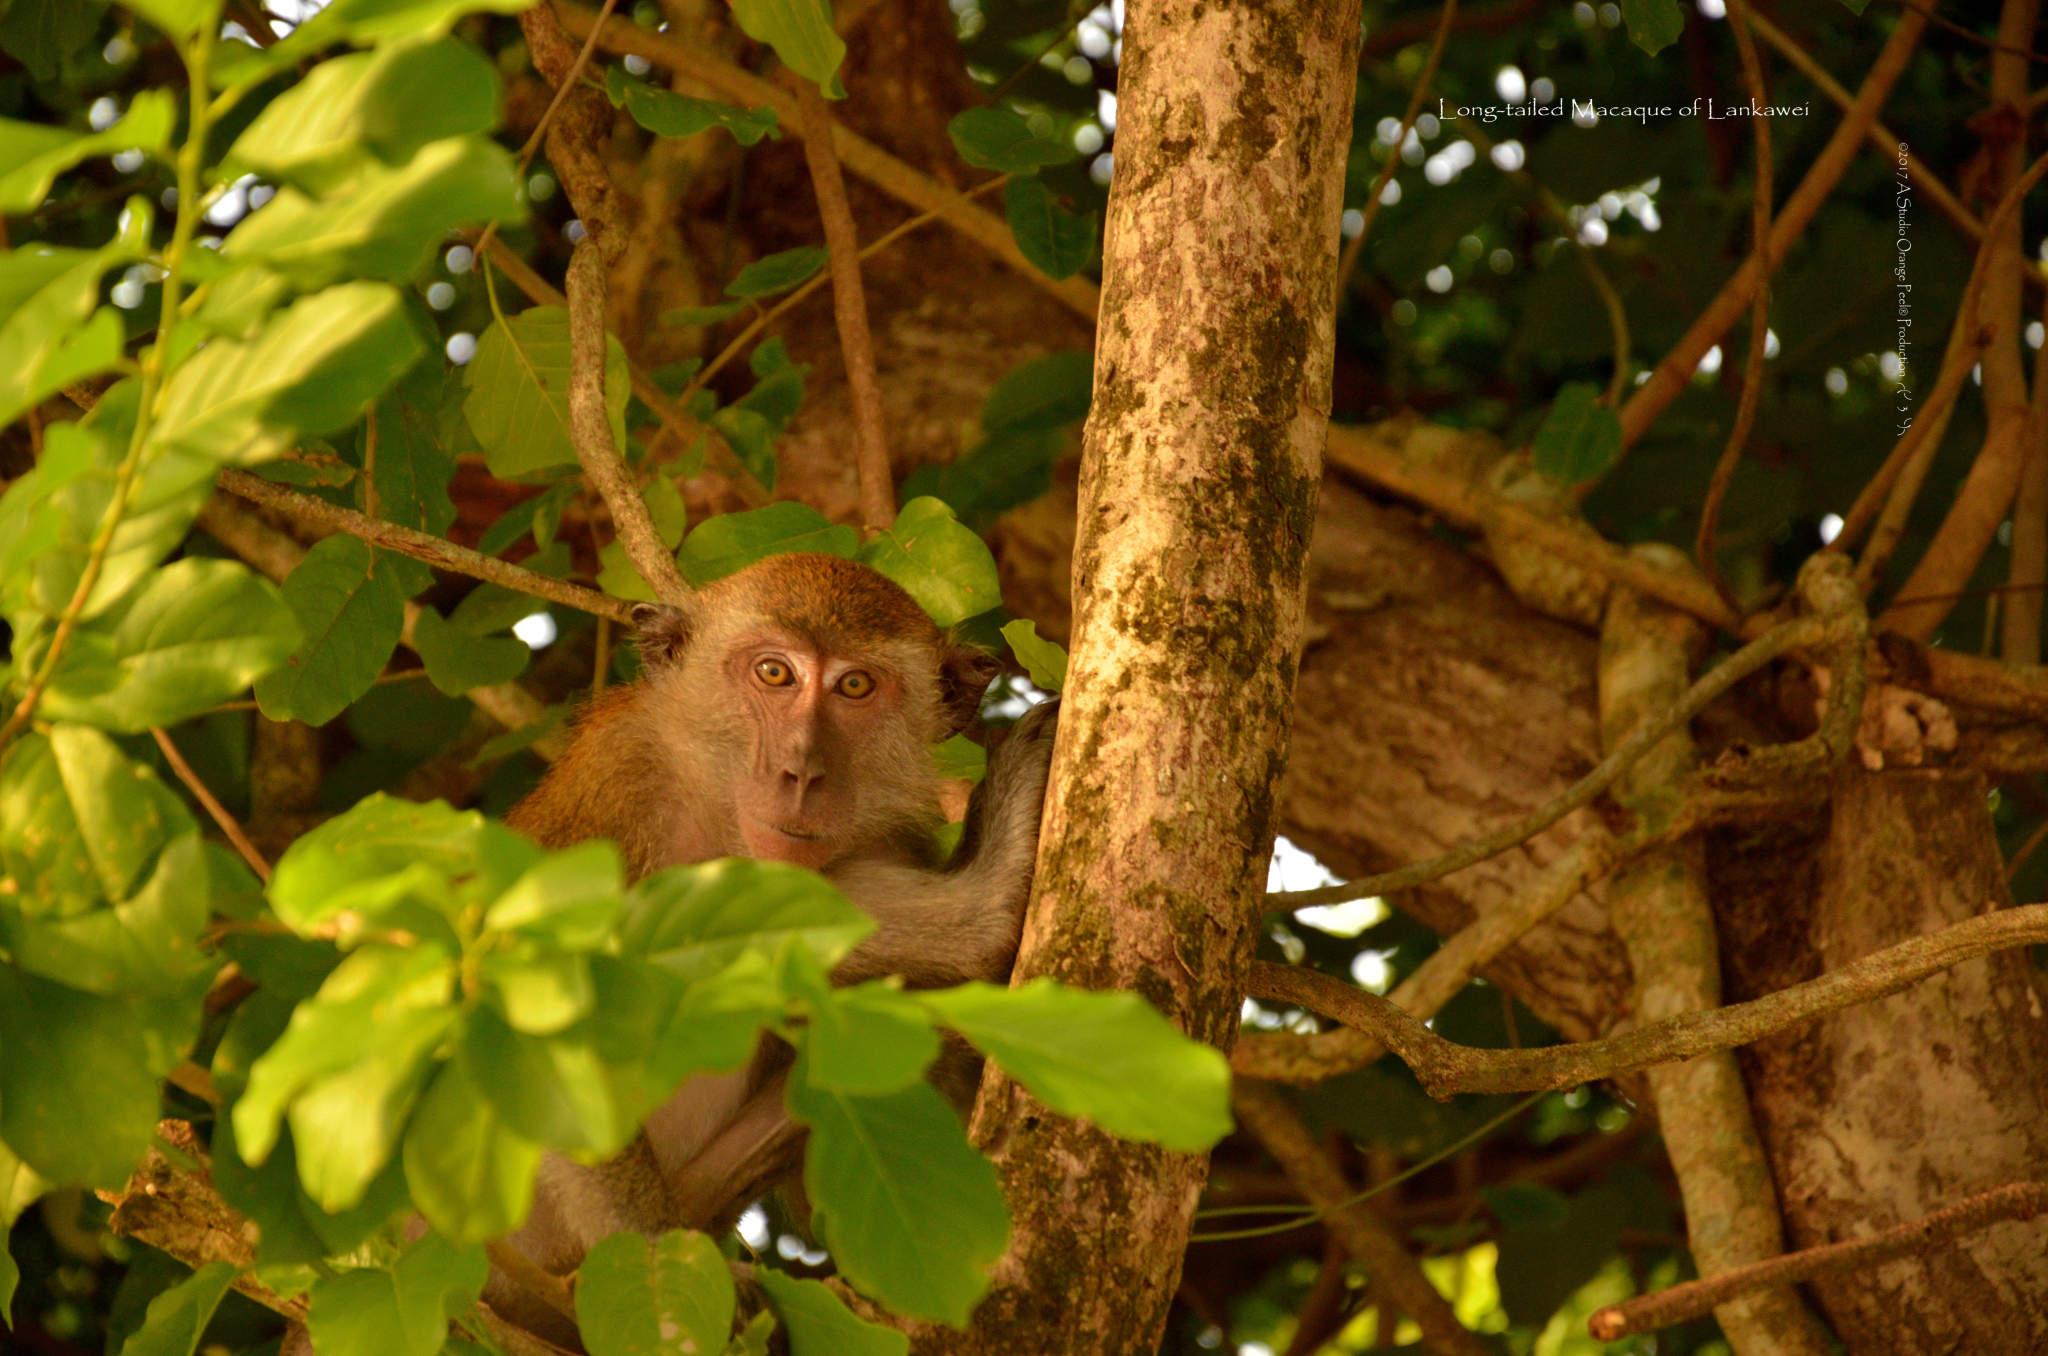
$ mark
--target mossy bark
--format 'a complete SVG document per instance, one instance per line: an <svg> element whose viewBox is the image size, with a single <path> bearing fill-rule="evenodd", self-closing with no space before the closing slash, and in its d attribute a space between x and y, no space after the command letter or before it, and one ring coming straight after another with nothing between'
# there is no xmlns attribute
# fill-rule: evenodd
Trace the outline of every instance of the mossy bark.
<svg viewBox="0 0 2048 1356"><path fill-rule="evenodd" d="M1073 654L1029 922L1015 976L1138 991L1193 1036L1227 1048L1237 1031L1242 971L1254 945L1289 738L1303 619L1305 573L1329 406L1342 175L1355 86L1358 5L1300 0L1221 6L1199 0L1138 0L1126 11L1116 166L1105 237L1103 315L1081 481ZM1126 1142L1056 1117L992 1071L974 1118L974 1136L1002 1168L1014 1221L1012 1244L968 1336L921 1336L919 1350L1125 1354L1157 1347L1206 1166L1204 1158Z"/></svg>

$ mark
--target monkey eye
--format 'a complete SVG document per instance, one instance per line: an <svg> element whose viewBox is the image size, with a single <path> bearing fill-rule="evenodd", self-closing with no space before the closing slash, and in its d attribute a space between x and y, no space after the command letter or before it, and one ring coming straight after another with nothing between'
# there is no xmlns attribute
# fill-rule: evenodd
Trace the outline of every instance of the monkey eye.
<svg viewBox="0 0 2048 1356"><path fill-rule="evenodd" d="M874 691L876 684L872 676L862 671L853 671L846 674L839 680L836 689L840 694L853 699L865 698Z"/></svg>
<svg viewBox="0 0 2048 1356"><path fill-rule="evenodd" d="M773 687L789 686L794 680L794 675L788 664L783 661L771 658L763 660L756 664L754 671L759 679L766 685Z"/></svg>

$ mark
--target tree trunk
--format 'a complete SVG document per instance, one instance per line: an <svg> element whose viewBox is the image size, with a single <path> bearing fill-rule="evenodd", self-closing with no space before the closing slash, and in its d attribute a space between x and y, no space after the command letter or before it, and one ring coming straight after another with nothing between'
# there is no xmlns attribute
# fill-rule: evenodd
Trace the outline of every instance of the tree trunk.
<svg viewBox="0 0 2048 1356"><path fill-rule="evenodd" d="M2048 1154L2048 1020L2029 958L2012 951L1965 963L1891 998L1827 1016L1746 1052L1752 1099L1777 1178L1789 1233L1797 1247L1861 1238L2010 1181L2039 1178ZM1980 776L1948 770L1867 771L1851 766L1838 775L1825 831L1719 852L1718 888L1732 1000L1753 997L1892 944L2010 903ZM1817 1281L1812 1288L1852 1356L1963 1352L1978 1356L2039 1352L2048 1336L2048 1220L2002 1223L1914 1258Z"/></svg>
<svg viewBox="0 0 2048 1356"><path fill-rule="evenodd" d="M1234 1040L1289 741L1308 549L1329 403L1342 168L1355 84L1357 5L1291 0L1223 8L1192 0L1140 0L1127 11L1117 163L1104 246L1104 306L1081 486L1073 655L1033 899L1015 980L1047 975L1085 987L1135 989L1196 1037L1226 1047ZM968 1336L925 1338L920 1349L1125 1354L1157 1347L1206 1160L1131 1143L1053 1116L991 1068L972 1129L1004 1172L1014 1221L1011 1247Z"/></svg>

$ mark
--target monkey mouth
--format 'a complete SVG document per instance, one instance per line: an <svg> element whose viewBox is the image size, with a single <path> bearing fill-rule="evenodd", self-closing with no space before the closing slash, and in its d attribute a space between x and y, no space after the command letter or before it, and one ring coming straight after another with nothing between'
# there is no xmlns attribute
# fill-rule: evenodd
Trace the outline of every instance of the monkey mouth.
<svg viewBox="0 0 2048 1356"><path fill-rule="evenodd" d="M786 838L804 842L821 841L826 835L777 824L751 815L747 817L754 825Z"/></svg>

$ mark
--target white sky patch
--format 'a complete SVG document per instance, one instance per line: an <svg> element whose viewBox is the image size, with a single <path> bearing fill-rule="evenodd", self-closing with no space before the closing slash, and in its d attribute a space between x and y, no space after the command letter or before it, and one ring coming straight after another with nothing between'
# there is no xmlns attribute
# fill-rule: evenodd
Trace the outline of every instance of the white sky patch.
<svg viewBox="0 0 2048 1356"><path fill-rule="evenodd" d="M529 646L530 650L538 651L552 644L558 636L557 624L550 614L544 611L528 615L515 624L512 629L514 635Z"/></svg>

